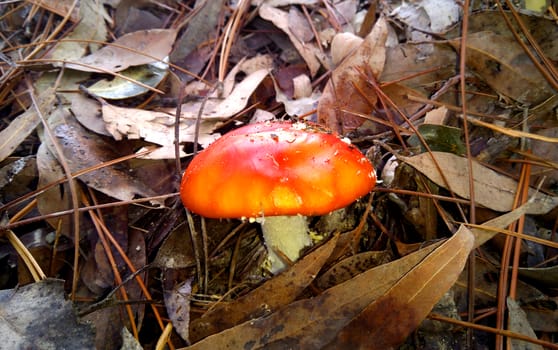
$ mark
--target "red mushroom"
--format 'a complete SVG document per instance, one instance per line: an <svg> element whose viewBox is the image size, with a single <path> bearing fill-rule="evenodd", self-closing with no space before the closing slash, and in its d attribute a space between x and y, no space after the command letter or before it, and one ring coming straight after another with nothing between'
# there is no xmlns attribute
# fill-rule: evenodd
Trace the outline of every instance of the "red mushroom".
<svg viewBox="0 0 558 350"><path fill-rule="evenodd" d="M268 250L272 274L281 271L286 265L281 257L285 256L292 261L297 261L301 250L312 243L307 231L306 216L326 214L346 206L371 191L377 180L373 166L358 149L339 137L316 126L304 123L272 122L248 125L227 133L196 156L185 171L181 185L181 198L185 207L197 214L211 218L260 218L264 240Z"/></svg>

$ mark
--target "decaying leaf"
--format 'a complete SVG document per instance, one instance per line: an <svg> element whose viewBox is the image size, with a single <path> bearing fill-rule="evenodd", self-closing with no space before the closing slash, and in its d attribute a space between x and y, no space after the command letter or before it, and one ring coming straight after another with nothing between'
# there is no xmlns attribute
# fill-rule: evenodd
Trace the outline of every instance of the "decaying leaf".
<svg viewBox="0 0 558 350"><path fill-rule="evenodd" d="M292 267L268 281L248 294L230 303L221 302L201 317L193 321L190 327L191 341L195 342L203 338L251 319L264 316L293 301L312 281L329 257L335 246L338 235L312 253L295 263Z"/></svg>
<svg viewBox="0 0 558 350"><path fill-rule="evenodd" d="M79 3L76 3L72 0L52 0L48 1L42 0L30 0L30 2L47 10L48 11L55 13L62 17L66 16L71 8L72 10L69 19L74 23L80 21L79 10Z"/></svg>
<svg viewBox="0 0 558 350"><path fill-rule="evenodd" d="M59 108L49 119L49 124L62 149L63 155L57 155L52 139L45 138L45 143L49 149L56 157L63 156L69 167L73 173L118 158L113 147L97 135L88 131L80 125L68 111ZM114 167L105 167L82 175L78 178L91 187L112 197L122 200L131 200L137 195L148 197L157 195L150 188L131 175L129 171L118 170Z"/></svg>
<svg viewBox="0 0 558 350"><path fill-rule="evenodd" d="M85 89L91 94L103 98L115 100L124 99L141 95L149 91L148 87L154 88L158 86L167 74L168 68L167 63L156 62L143 65L130 67L121 73L122 77L116 77L111 80L103 79ZM143 83L145 86L140 85L135 82Z"/></svg>
<svg viewBox="0 0 558 350"><path fill-rule="evenodd" d="M169 316L172 322L174 330L185 340L189 339L190 308L190 301L192 290L192 279L189 279L172 290L164 292L165 305Z"/></svg>
<svg viewBox="0 0 558 350"><path fill-rule="evenodd" d="M94 332L88 324L80 323L75 316L72 303L64 298L64 281L47 279L42 281L13 289L0 291L0 334L2 334L2 348L19 349L54 349L67 348L94 349Z"/></svg>
<svg viewBox="0 0 558 350"><path fill-rule="evenodd" d="M470 33L467 38L467 66L471 69L498 93L510 97L515 100L528 105L536 105L552 95L552 90L547 81L531 61L522 48L513 38L489 32ZM451 42L455 47L459 46L460 40L455 40Z"/></svg>
<svg viewBox="0 0 558 350"><path fill-rule="evenodd" d="M521 308L517 301L512 299L509 296L506 300L508 311L508 329L515 333L526 335L532 338L537 339L537 337L534 331L530 325L525 312ZM543 346L516 339L510 339L512 349L533 350L543 350Z"/></svg>
<svg viewBox="0 0 558 350"><path fill-rule="evenodd" d="M438 152L420 154L412 157L401 157L401 159L422 173L439 186L449 189L463 198L470 198L469 193L468 159L450 153ZM475 200L478 204L496 211L504 212L511 211L515 193L517 189L517 181L503 175L499 174L473 160L473 170L475 194ZM549 196L530 188L529 197L540 206L536 207L529 207L527 214L542 214L546 213L558 205L558 197ZM432 156L444 171L445 178L449 183L445 183L436 166Z"/></svg>
<svg viewBox="0 0 558 350"><path fill-rule="evenodd" d="M88 1L84 1L79 3L79 20L69 35L65 37L68 41L62 40L58 41L54 48L47 53L47 57L54 59L65 60L73 60L81 58L89 50L98 50L99 44L90 42L91 40L104 41L108 34L108 29L104 20L110 17L106 11L102 2Z"/></svg>
<svg viewBox="0 0 558 350"><path fill-rule="evenodd" d="M76 61L76 63L66 63L65 66L72 69L89 72L119 72L131 66L137 66L163 60L169 54L175 39L177 31L176 29L150 29L152 30L139 31L127 34L119 38L112 43L97 51Z"/></svg>
<svg viewBox="0 0 558 350"><path fill-rule="evenodd" d="M373 267L389 262L392 258L391 254L386 251L369 251L357 254L356 254L342 260L320 275L316 282L316 286L321 289L326 289L343 282Z"/></svg>
<svg viewBox="0 0 558 350"><path fill-rule="evenodd" d="M16 118L5 128L0 133L0 161L2 161L8 157L35 129L40 122L37 112L34 107L32 107ZM50 88L42 92L38 97L39 108L43 114L51 109L55 98L54 89Z"/></svg>
<svg viewBox="0 0 558 350"><path fill-rule="evenodd" d="M63 185L54 187L40 193L37 198L37 206L40 213L44 215L60 211L71 209L70 191L68 185ZM37 165L39 177L39 187L45 186L64 177L64 173L55 156L49 151L47 146L43 142L37 152ZM51 218L45 220L53 227L57 227L63 235L72 233L71 224L72 219L68 216L64 216L59 218Z"/></svg>
<svg viewBox="0 0 558 350"><path fill-rule="evenodd" d="M473 237L467 229L461 228L452 238L442 244L436 244L422 249L390 263L378 266L324 292L313 298L296 301L270 315L249 321L206 338L186 349L205 349L209 348L230 349L244 348L248 346L252 349L284 348L319 349L335 340L337 333L344 328L368 306L387 292L392 291L388 295L393 301L414 303L406 307L415 308L417 317L413 322L420 322L419 315L425 315L436 301L437 293L444 293L457 277L473 244ZM396 310L390 309L386 312L378 312L376 316L379 323L383 322ZM443 288L431 286L434 281L441 284ZM387 303L373 305L387 309ZM396 285L404 285L407 289L395 288ZM391 340L400 339L402 335L395 335ZM412 331L409 321L407 331Z"/></svg>
<svg viewBox="0 0 558 350"><path fill-rule="evenodd" d="M115 140L130 139L141 139L159 145L168 150L162 154L163 158L171 159L175 157L174 144L174 129L175 119L174 115L165 112L151 111L143 109L120 107L106 103L102 103L102 116L106 126L107 131L113 136ZM219 135L212 134L218 121L202 120L200 124L198 139L198 143L205 147L214 141ZM181 118L179 127L180 135L180 142L193 142L196 130L195 119L189 119ZM182 150L181 157L186 155Z"/></svg>
<svg viewBox="0 0 558 350"><path fill-rule="evenodd" d="M466 226L461 226L454 236L437 249L406 274L383 295L372 303L347 325L325 349L349 348L354 349L387 349L396 347L404 342L405 338L413 331L427 315L435 304L454 283L458 278L474 245L474 237Z"/></svg>
<svg viewBox="0 0 558 350"><path fill-rule="evenodd" d="M271 6L267 3L264 3L259 10L259 14L262 18L272 22L276 26L287 34L292 43L303 58L308 66L309 69L312 76L315 75L320 67L320 63L316 56L317 48L314 48L313 44L301 42L289 27L289 14L286 12Z"/></svg>
<svg viewBox="0 0 558 350"><path fill-rule="evenodd" d="M375 93L366 80L366 74L372 74L376 80L380 75L384 66L386 55L385 43L388 31L386 19L380 18L371 32L354 52L350 55L333 71L332 76L325 88L318 105L318 121L322 124L342 135L362 125L363 119L353 113L360 113L368 116L374 108L377 98Z"/></svg>

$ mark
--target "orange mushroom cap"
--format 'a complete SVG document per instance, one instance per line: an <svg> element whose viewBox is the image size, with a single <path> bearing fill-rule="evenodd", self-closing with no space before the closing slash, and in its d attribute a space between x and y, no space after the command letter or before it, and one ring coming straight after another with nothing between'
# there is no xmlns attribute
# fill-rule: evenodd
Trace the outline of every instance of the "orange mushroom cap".
<svg viewBox="0 0 558 350"><path fill-rule="evenodd" d="M371 191L377 181L373 165L358 149L331 133L305 123L273 122L247 125L226 134L197 155L190 163L183 176L180 190L182 202L189 210L209 218L232 218L287 215L322 215L346 206Z"/></svg>

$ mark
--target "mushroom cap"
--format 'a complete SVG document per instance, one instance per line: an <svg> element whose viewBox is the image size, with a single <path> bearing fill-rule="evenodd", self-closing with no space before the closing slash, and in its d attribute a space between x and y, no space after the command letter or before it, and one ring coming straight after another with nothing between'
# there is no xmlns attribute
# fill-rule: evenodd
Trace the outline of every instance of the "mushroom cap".
<svg viewBox="0 0 558 350"><path fill-rule="evenodd" d="M209 218L231 218L290 215L322 215L346 206L372 190L376 181L376 174L370 161L356 148L332 133L306 123L273 122L247 125L226 134L195 156L184 173L180 190L182 202L189 210Z"/></svg>

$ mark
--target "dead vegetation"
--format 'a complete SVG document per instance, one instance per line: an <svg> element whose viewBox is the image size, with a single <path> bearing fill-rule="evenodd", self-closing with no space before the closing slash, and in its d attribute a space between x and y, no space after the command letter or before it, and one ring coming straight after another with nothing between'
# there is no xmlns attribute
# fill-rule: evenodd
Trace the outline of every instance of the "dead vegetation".
<svg viewBox="0 0 558 350"><path fill-rule="evenodd" d="M3 2L0 6L2 40L0 90L0 211L2 215L0 250L1 348L68 348L309 349L466 348L523 349L558 348L557 188L558 178L558 32L556 6L527 0L517 8L509 2L395 1L240 0L236 1L46 1ZM265 268L266 251L259 226L248 220L207 219L184 210L178 195L181 174L196 153L239 125L273 119L314 122L348 139L372 161L381 181L371 193L348 207L308 221L316 244L284 272L273 276Z"/></svg>

